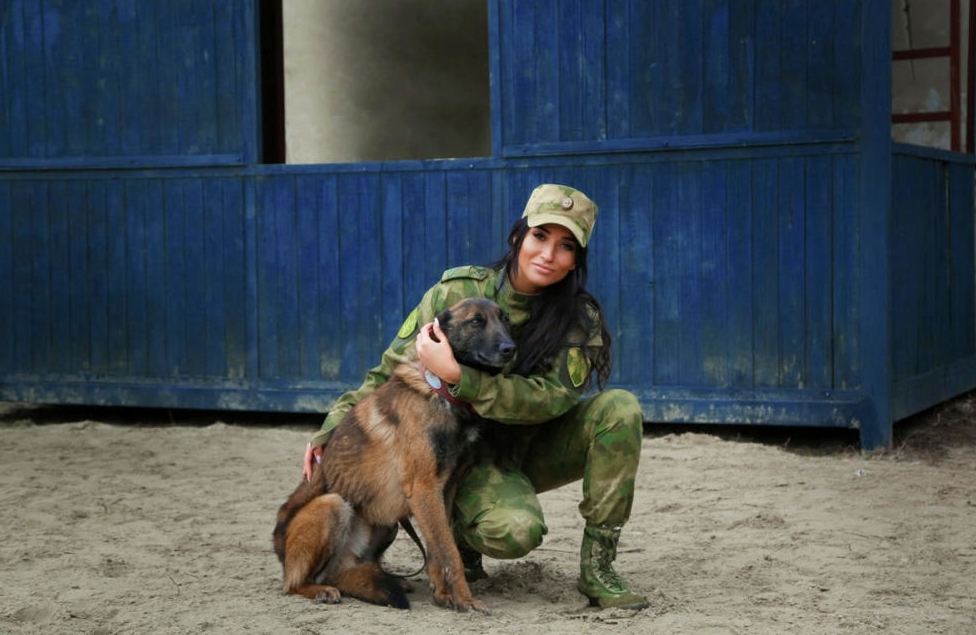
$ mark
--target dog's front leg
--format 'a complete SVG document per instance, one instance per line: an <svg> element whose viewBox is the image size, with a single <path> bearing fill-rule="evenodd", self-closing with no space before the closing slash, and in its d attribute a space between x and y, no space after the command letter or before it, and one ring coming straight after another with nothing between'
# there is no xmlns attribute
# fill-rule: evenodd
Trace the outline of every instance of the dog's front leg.
<svg viewBox="0 0 976 635"><path fill-rule="evenodd" d="M432 595L433 601L436 605L464 612L473 610L486 614L490 613L487 606L473 597L464 575L463 564L450 529L442 491L434 486L416 486L408 489L411 493L408 499L411 511L421 531L429 553L428 574L433 591Z"/></svg>

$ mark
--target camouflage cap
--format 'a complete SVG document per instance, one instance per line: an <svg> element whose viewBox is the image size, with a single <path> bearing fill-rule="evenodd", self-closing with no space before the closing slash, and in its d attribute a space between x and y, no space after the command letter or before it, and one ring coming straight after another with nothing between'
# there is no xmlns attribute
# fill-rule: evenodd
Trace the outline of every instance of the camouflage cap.
<svg viewBox="0 0 976 635"><path fill-rule="evenodd" d="M569 186L554 184L545 184L537 186L530 196L522 216L531 228L550 223L558 224L568 229L574 236L581 246L585 247L590 238L596 219L598 208L584 193Z"/></svg>

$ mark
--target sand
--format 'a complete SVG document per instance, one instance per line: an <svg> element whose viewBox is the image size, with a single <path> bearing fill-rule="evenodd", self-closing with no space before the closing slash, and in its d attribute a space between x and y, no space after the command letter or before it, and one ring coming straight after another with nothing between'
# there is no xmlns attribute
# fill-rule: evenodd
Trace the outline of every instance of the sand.
<svg viewBox="0 0 976 635"><path fill-rule="evenodd" d="M413 609L403 612L346 599L339 605L322 605L280 592L281 571L270 542L276 508L298 482L301 452L317 421L309 417L38 407L0 402L0 634L211 633L392 633L414 635L437 633L644 633L749 634L975 633L976 622L976 397L970 395L899 425L894 450L862 454L850 432L650 427L644 438L634 514L621 540L617 569L633 587L648 595L652 607L640 612L591 610L575 589L582 522L577 513L578 484L542 495L550 531L543 546L520 561L485 560L490 579L473 584L474 594L490 606L492 615L460 614L432 606L425 574L411 576ZM417 549L402 532L388 554L388 569L408 573L421 563Z"/></svg>

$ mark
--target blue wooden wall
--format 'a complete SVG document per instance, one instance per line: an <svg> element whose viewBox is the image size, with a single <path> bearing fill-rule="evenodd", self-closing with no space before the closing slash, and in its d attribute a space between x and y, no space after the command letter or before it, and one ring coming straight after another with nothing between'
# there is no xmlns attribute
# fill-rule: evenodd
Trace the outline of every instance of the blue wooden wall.
<svg viewBox="0 0 976 635"><path fill-rule="evenodd" d="M117 0L4 0L0 5L0 43L3 62L0 89L0 167L121 165L196 165L255 162L259 129L255 116L257 54L255 0L217 0L213 2Z"/></svg>
<svg viewBox="0 0 976 635"><path fill-rule="evenodd" d="M0 13L0 116L0 398L40 402L325 412L335 396L359 382L421 294L446 267L495 259L531 188L543 181L572 183L590 194L602 208L592 244L590 286L605 307L615 342L614 384L637 392L648 421L820 426L860 429L865 448L890 443L892 422L975 386L973 157L890 145L890 4L879 0L821 2L723 1L490 2L494 155L476 159L277 167L256 163L259 114L255 4L249 1L5 2ZM68 37L58 25L80 24Z"/></svg>
<svg viewBox="0 0 976 635"><path fill-rule="evenodd" d="M796 136L804 131L858 128L860 113L860 51L856 41L861 31L862 2L808 2L804 0L695 0L628 1L595 2L499 3L500 71L505 81L499 83L502 145L516 152L522 146L574 143L632 146L657 137L682 137L702 143L722 143L715 135L750 133L754 141L763 133L785 133ZM808 132L802 135L806 143L816 138Z"/></svg>

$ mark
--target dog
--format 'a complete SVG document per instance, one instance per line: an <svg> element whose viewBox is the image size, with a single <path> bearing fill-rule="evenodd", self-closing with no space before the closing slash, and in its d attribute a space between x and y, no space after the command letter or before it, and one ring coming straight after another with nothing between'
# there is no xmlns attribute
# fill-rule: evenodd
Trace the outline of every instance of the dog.
<svg viewBox="0 0 976 635"><path fill-rule="evenodd" d="M409 609L405 582L380 568L380 559L395 537L398 523L414 518L427 545L427 569L434 604L464 612L471 610L488 613L486 605L472 596L449 524L449 517L457 477L479 432L478 417L469 406L452 398L442 383L418 363L400 363L386 382L354 406L337 426L308 482L303 481L279 509L273 536L274 549L283 567L283 591L334 604L344 595L380 605ZM507 316L495 302L473 297L461 301L438 314L437 319L459 363L495 374L516 355Z"/></svg>

